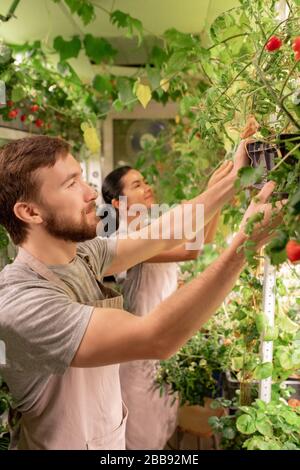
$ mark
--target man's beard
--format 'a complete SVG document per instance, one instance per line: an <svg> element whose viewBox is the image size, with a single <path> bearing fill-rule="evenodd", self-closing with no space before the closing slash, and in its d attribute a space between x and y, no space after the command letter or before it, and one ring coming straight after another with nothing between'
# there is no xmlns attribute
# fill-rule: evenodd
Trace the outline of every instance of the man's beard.
<svg viewBox="0 0 300 470"><path fill-rule="evenodd" d="M96 237L96 233L97 223L95 222L95 225L89 225L86 218L86 211L83 210L81 213L82 219L80 223L74 221L64 216L64 217L54 214L50 208L46 208L47 212L44 218L44 226L47 232L51 235L57 238L62 239L66 241L77 242L83 242L92 239ZM96 204L92 204L87 211L88 212L92 211ZM97 220L95 215L95 221Z"/></svg>

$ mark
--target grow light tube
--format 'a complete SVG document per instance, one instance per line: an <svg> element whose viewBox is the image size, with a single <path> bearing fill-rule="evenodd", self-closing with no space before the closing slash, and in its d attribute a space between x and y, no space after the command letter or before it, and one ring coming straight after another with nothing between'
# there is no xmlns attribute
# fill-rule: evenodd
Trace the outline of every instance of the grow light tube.
<svg viewBox="0 0 300 470"><path fill-rule="evenodd" d="M266 318L266 322L270 327L274 327L275 307L275 300L276 272L275 267L271 265L270 260L266 255L264 261L263 295L263 310ZM272 380L272 376L269 377L259 382L259 398L268 404L271 400ZM262 363L273 361L273 341L265 341L262 335L261 348L261 357Z"/></svg>

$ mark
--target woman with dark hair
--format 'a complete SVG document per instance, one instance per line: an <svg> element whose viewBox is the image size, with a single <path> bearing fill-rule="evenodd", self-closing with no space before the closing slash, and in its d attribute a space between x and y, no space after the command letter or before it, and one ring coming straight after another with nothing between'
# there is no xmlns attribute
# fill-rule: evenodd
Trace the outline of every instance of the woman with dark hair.
<svg viewBox="0 0 300 470"><path fill-rule="evenodd" d="M126 429L126 448L131 450L144 449L162 450L173 433L176 427L178 401L174 402L174 396L166 392L162 396L155 386L155 378L159 361L153 360L144 360L124 363L120 364L120 378L123 399L129 410L129 414ZM178 269L177 262L196 259L200 253L200 249L189 250L183 245L172 250L163 252L143 263L139 264L120 274L116 279L121 288L124 299L125 308L130 312L139 316L145 316L178 288ZM127 225L138 216L127 214L133 204L141 204L149 210L155 202L153 191L140 172L128 166L124 166L116 169L107 175L102 186L102 194L104 202L115 210L108 214L109 206L106 206L106 214L108 222L104 225L104 233L107 237L112 235L111 225L118 229L119 235L122 231L122 224L119 218L120 196L126 196ZM209 188L226 176L232 169L232 162L225 162L213 175L208 184ZM204 243L210 243L214 238L219 218L219 212L205 228ZM115 222L111 219L116 216Z"/></svg>

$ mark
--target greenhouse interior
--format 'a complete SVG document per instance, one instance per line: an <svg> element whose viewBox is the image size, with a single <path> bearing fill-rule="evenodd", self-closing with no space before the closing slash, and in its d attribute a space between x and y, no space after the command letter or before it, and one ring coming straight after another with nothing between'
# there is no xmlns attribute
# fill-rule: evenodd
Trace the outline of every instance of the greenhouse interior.
<svg viewBox="0 0 300 470"><path fill-rule="evenodd" d="M0 442L1 456L22 455L9 450L111 451L105 456L136 455L160 456L184 455L193 450L196 456L215 451L247 451L300 450L300 0L1 0L0 5Z"/></svg>

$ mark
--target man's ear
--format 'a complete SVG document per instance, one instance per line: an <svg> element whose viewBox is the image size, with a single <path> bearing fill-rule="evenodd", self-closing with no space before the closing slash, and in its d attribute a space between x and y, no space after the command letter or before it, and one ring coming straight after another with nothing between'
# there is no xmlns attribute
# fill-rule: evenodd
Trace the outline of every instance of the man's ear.
<svg viewBox="0 0 300 470"><path fill-rule="evenodd" d="M15 216L24 222L28 224L40 224L44 221L37 207L29 203L23 202L17 202L14 207L14 212Z"/></svg>
<svg viewBox="0 0 300 470"><path fill-rule="evenodd" d="M120 205L119 199L117 199L113 198L111 203L112 205L115 209L119 209L119 205Z"/></svg>

